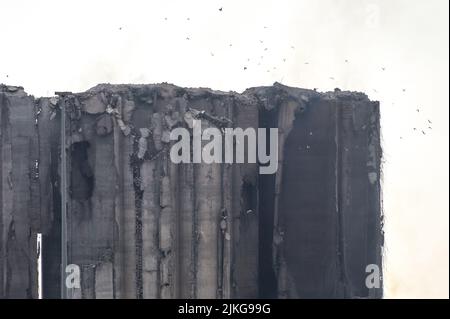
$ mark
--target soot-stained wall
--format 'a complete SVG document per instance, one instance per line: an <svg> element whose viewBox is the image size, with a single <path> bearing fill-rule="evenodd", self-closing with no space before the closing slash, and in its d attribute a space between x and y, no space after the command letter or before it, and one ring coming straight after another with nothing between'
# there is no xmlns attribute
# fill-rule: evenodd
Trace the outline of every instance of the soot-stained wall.
<svg viewBox="0 0 450 319"><path fill-rule="evenodd" d="M37 254L42 254L43 298L60 298L61 229L61 149L67 153L67 241L68 263L79 265L81 272L81 288L68 289L68 298L378 298L382 296L382 287L369 289L366 285L366 266L373 263L380 268L383 242L380 196L380 171L379 104L371 101L362 93L336 91L325 93L284 86L275 82L274 86L251 88L242 93L182 88L168 84L146 85L99 85L83 93L63 93L50 98L35 98L26 94L21 87L0 85L1 156L0 229L0 298L38 298ZM258 163L176 163L171 162L169 151L174 142L169 139L172 128L182 127L191 130L194 118L202 121L202 128L278 128L278 168L275 174L260 175ZM61 107L63 102L66 110L66 139L63 149L60 142L61 122ZM37 233L44 234L40 253L36 247Z"/></svg>

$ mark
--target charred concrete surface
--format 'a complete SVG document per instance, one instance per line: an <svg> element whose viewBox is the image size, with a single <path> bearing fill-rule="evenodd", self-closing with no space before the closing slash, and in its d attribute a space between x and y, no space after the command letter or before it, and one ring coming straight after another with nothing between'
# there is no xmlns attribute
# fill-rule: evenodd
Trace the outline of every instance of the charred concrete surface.
<svg viewBox="0 0 450 319"><path fill-rule="evenodd" d="M65 151L67 155L68 201L67 205L68 263L81 266L81 289L70 289L69 298L380 298L383 288L368 289L365 284L367 264L377 264L381 270L383 237L380 197L380 157L379 103L368 100L365 94L339 91L324 93L275 84L269 87L251 88L242 93L185 88L163 83L156 85L99 85L86 92L38 99L28 95L19 87L0 85L1 155L0 230L0 298L37 298L36 235L43 233L43 298L60 298L61 231L60 156L61 103L65 104L67 118ZM278 171L271 175L258 175L258 164L175 164L169 159L170 129L177 127L191 128L194 118L201 119L204 127L278 127Z"/></svg>

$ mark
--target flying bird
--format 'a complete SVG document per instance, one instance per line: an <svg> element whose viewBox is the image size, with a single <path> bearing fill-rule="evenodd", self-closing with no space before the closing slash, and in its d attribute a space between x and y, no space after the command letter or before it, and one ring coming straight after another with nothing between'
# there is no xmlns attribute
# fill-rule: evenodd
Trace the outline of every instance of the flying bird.
<svg viewBox="0 0 450 319"><path fill-rule="evenodd" d="M245 65L244 70L247 70L247 67Z"/></svg>
<svg viewBox="0 0 450 319"><path fill-rule="evenodd" d="M220 9L219 7L219 11L222 11L223 10L222 6Z"/></svg>

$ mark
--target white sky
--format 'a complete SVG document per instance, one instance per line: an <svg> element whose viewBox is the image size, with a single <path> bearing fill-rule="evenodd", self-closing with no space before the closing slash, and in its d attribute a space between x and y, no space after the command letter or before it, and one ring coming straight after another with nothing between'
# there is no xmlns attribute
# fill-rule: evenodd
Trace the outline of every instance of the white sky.
<svg viewBox="0 0 450 319"><path fill-rule="evenodd" d="M83 91L99 83L147 83L168 82L183 86L242 91L248 87L271 84L276 81L293 86L318 89L324 91L338 87L345 90L364 91L372 98L381 102L384 161L384 208L386 216L386 247L385 270L386 298L449 297L449 222L448 171L449 101L448 0L256 0L102 1L0 0L0 83L25 86L26 91L37 96L50 96L57 90Z"/></svg>

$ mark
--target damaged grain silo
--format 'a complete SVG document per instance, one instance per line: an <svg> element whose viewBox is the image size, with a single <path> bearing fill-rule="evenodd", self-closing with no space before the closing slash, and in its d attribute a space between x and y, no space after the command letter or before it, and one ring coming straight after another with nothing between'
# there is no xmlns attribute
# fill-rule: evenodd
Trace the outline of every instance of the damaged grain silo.
<svg viewBox="0 0 450 319"><path fill-rule="evenodd" d="M1 156L0 229L0 298L38 298L37 234L42 234L42 298L60 298L63 289L67 298L378 298L382 296L382 287L368 288L366 284L366 266L372 264L381 267L383 237L380 197L380 146L379 105L360 93L335 91L326 93L289 87L277 83L269 87L250 88L241 94L200 88L183 88L168 84L146 85L99 85L83 93L63 92L54 97L34 99L18 87L0 85ZM202 126L223 130L227 128L278 128L278 168L274 174L258 174L262 163L174 163L169 156L171 146L170 131L175 128L185 128L191 132L194 119L201 120ZM78 265L81 272L80 288L61 289L61 262L67 253L67 264ZM61 164L63 149L66 160Z"/></svg>

